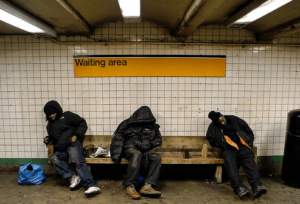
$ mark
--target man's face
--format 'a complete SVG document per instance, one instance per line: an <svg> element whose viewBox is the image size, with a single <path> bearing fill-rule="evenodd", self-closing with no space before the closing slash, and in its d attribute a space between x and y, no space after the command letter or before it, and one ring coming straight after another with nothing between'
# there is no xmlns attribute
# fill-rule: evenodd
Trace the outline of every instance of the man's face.
<svg viewBox="0 0 300 204"><path fill-rule="evenodd" d="M226 126L227 122L224 116L222 114L219 118L218 123L220 126Z"/></svg>
<svg viewBox="0 0 300 204"><path fill-rule="evenodd" d="M49 117L51 120L55 120L57 113L54 113L49 116Z"/></svg>

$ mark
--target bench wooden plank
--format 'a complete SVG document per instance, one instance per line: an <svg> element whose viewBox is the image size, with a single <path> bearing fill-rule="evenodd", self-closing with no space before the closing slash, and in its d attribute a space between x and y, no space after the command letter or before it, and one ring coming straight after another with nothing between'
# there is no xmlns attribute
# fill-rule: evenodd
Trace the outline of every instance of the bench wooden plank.
<svg viewBox="0 0 300 204"><path fill-rule="evenodd" d="M212 156L210 158L210 156L205 158L201 156L196 156L188 159L184 159L182 156L178 155L161 155L162 159L162 164L224 164L224 160L222 159L216 158ZM112 158L86 158L85 161L89 164L113 164L113 161L110 159ZM128 164L128 161L122 157L121 164Z"/></svg>

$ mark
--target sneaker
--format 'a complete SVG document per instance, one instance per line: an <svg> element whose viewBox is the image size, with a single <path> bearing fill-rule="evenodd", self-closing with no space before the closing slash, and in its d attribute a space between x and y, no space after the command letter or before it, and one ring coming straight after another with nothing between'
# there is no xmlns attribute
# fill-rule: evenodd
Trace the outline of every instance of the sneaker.
<svg viewBox="0 0 300 204"><path fill-rule="evenodd" d="M157 198L161 196L161 192L159 191L157 191L153 189L151 184L144 183L146 184L141 188L140 193L144 196L150 197Z"/></svg>
<svg viewBox="0 0 300 204"><path fill-rule="evenodd" d="M266 194L267 192L267 190L265 186L258 186L254 189L253 193L255 198L259 198L262 194Z"/></svg>
<svg viewBox="0 0 300 204"><path fill-rule="evenodd" d="M92 187L90 187L83 193L87 196L94 195L100 193L100 188L96 186Z"/></svg>
<svg viewBox="0 0 300 204"><path fill-rule="evenodd" d="M74 190L77 186L78 187L79 184L81 180L79 176L73 175L70 179L70 187L69 185L70 190Z"/></svg>
<svg viewBox="0 0 300 204"><path fill-rule="evenodd" d="M249 193L246 187L240 187L235 191L237 192L235 192L237 196L239 196L240 199L242 199L246 196L250 197L249 196Z"/></svg>
<svg viewBox="0 0 300 204"><path fill-rule="evenodd" d="M135 189L133 184L131 184L131 185L126 188L125 187L125 192L130 198L135 199L140 199L140 195Z"/></svg>

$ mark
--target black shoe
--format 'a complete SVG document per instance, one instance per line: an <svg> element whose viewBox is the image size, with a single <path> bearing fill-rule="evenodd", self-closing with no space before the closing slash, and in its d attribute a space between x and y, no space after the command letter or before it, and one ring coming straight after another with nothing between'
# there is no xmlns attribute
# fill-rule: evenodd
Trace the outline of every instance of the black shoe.
<svg viewBox="0 0 300 204"><path fill-rule="evenodd" d="M266 194L267 192L267 190L265 186L257 186L253 191L254 197L257 198L261 196L262 194Z"/></svg>
<svg viewBox="0 0 300 204"><path fill-rule="evenodd" d="M239 196L240 199L242 199L246 196L249 196L249 193L246 187L239 187L235 192L237 196Z"/></svg>

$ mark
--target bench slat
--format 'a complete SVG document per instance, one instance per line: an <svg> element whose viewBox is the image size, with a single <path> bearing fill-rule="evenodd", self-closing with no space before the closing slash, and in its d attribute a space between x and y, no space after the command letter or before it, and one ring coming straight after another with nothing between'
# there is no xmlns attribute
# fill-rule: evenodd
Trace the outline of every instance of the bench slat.
<svg viewBox="0 0 300 204"><path fill-rule="evenodd" d="M184 159L182 156L166 155L161 155L162 157L162 164L224 164L224 160L213 157L214 156L203 158L205 157L197 156L188 159ZM111 158L86 158L85 161L89 164L113 164ZM128 164L128 162L127 160L123 158L121 161L121 164Z"/></svg>

